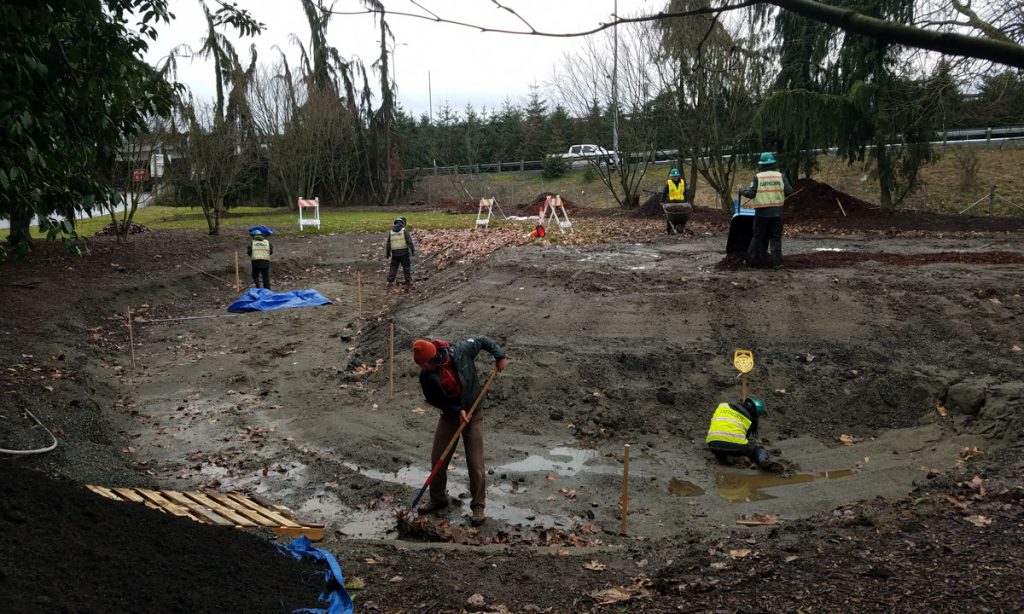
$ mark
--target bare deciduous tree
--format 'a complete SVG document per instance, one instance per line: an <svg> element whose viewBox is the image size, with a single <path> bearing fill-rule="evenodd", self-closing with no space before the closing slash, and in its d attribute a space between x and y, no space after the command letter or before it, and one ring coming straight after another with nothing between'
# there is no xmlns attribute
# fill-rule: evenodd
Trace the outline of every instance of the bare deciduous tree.
<svg viewBox="0 0 1024 614"><path fill-rule="evenodd" d="M655 143L656 123L650 101L658 95L657 82L651 71L648 39L654 34L645 23L624 25L619 32L618 52L617 97L613 90L612 75L613 56L615 52L613 36L610 32L585 39L580 51L565 56L555 71L554 84L563 105L576 117L600 117L605 110L612 110L617 100L620 120L619 127L620 151L642 155L622 155L617 152L617 164L606 164L601 160L587 161L621 207L635 207L638 203L639 186L648 169ZM612 139L612 124L608 120L602 144L610 143Z"/></svg>

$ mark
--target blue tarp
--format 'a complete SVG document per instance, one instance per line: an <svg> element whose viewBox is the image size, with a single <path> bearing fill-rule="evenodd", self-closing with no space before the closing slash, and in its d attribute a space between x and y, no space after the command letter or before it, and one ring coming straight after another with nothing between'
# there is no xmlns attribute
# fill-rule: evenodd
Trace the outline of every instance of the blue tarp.
<svg viewBox="0 0 1024 614"><path fill-rule="evenodd" d="M286 548L277 547L283 552L291 555L298 560L308 557L323 561L328 565L324 573L326 585L324 590L319 597L320 601L327 602L327 608L304 608L293 611L311 614L354 614L354 605L345 587L343 574L341 568L333 554L328 551L314 547L308 538L304 536L300 536L292 541Z"/></svg>
<svg viewBox="0 0 1024 614"><path fill-rule="evenodd" d="M264 235L270 235L274 234L272 230L265 226L261 225L257 226L253 226L249 228L249 233L251 236L254 231L258 230Z"/></svg>
<svg viewBox="0 0 1024 614"><path fill-rule="evenodd" d="M308 289L277 293L261 288L252 288L228 307L229 312L265 311L288 308L318 306L333 303L314 289Z"/></svg>

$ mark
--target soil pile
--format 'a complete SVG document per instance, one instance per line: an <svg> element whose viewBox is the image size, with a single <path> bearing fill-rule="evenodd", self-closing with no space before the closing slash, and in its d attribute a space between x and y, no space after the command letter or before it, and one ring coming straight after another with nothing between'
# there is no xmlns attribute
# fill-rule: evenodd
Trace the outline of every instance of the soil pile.
<svg viewBox="0 0 1024 614"><path fill-rule="evenodd" d="M129 229L129 234L138 234L150 232L150 229L140 223L131 222ZM116 230L117 226L112 222L96 233L97 236L112 236L116 234Z"/></svg>
<svg viewBox="0 0 1024 614"><path fill-rule="evenodd" d="M661 204L661 199L660 194L652 194L643 204L631 213L631 217L652 218L659 218L665 216Z"/></svg>
<svg viewBox="0 0 1024 614"><path fill-rule="evenodd" d="M806 220L839 220L843 218L858 218L882 216L884 212L880 207L844 193L833 188L827 184L806 178L798 181L794 186L794 193L787 197L784 210L786 222L800 222Z"/></svg>
<svg viewBox="0 0 1024 614"><path fill-rule="evenodd" d="M317 598L325 583L319 566L280 554L273 544L260 537L235 530L204 525L146 508L142 505L111 501L70 483L54 480L41 473L5 463L0 466L0 598L6 612L128 612L133 611L166 612L290 611L303 607L323 607Z"/></svg>

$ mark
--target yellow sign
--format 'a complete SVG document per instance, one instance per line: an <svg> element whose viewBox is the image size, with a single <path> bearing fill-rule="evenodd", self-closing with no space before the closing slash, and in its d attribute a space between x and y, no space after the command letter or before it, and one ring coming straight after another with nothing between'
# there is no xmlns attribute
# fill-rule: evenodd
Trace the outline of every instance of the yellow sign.
<svg viewBox="0 0 1024 614"><path fill-rule="evenodd" d="M734 365L736 369L742 373L748 373L753 369L754 365L753 353L748 350L736 350L734 356Z"/></svg>

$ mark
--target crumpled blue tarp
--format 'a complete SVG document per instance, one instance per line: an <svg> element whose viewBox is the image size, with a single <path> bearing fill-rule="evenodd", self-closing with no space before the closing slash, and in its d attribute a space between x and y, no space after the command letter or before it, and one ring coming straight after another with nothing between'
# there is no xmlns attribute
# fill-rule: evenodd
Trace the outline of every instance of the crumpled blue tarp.
<svg viewBox="0 0 1024 614"><path fill-rule="evenodd" d="M301 536L293 540L285 549L278 545L278 549L284 553L290 554L298 560L309 557L326 562L328 567L325 571L326 587L319 597L320 601L327 602L328 608L300 608L293 612L313 614L354 614L354 605L345 587L343 574L340 566L333 554L328 551L314 547L306 536Z"/></svg>
<svg viewBox="0 0 1024 614"><path fill-rule="evenodd" d="M297 290L277 293L263 288L252 288L228 307L228 312L240 312L265 311L288 308L318 306L333 303L314 289Z"/></svg>
<svg viewBox="0 0 1024 614"><path fill-rule="evenodd" d="M263 225L257 226L251 226L249 229L249 233L251 236L254 231L258 230L264 235L270 235L274 234L272 230L267 227Z"/></svg>

